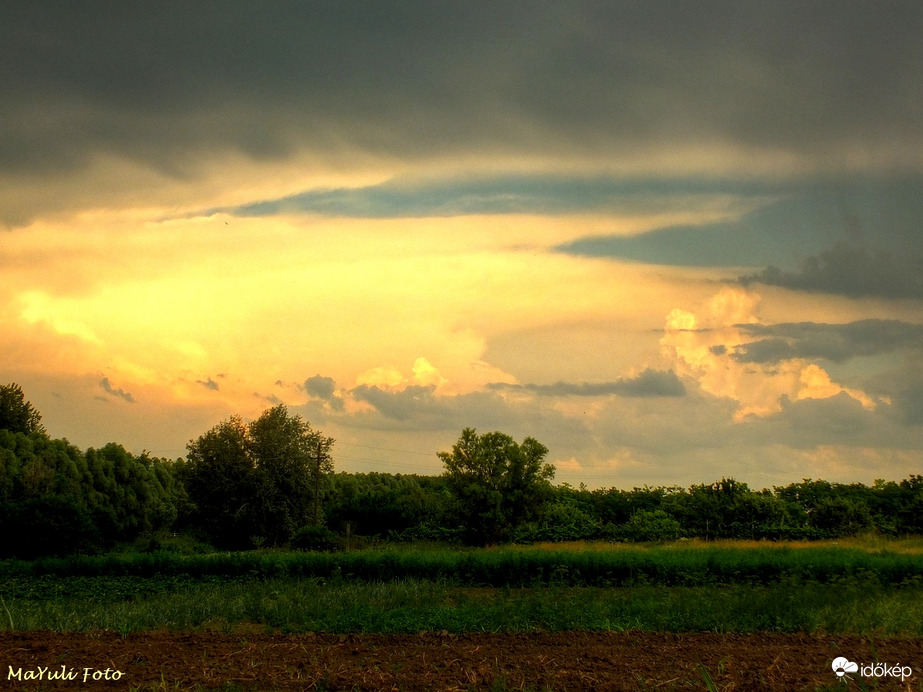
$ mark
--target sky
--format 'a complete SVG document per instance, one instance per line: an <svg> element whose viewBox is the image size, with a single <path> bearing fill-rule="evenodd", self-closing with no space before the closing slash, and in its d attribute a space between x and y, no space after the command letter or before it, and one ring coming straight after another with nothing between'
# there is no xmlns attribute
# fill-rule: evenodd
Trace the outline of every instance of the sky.
<svg viewBox="0 0 923 692"><path fill-rule="evenodd" d="M915 0L603 1L436 1L68 3L12 0L0 6L0 382L20 384L50 433L85 449L116 441L133 452L181 458L188 442L234 414L250 420L280 402L334 439L337 471L439 474L437 452L449 449L466 427L540 440L557 470L555 481L596 487L683 486L731 477L762 489L812 478L869 484L923 473L923 46L923 6Z"/></svg>

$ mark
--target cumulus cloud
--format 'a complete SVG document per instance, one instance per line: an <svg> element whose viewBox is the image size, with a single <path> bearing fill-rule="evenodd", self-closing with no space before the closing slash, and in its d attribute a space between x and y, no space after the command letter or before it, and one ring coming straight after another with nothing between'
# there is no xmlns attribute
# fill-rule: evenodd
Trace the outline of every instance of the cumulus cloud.
<svg viewBox="0 0 923 692"><path fill-rule="evenodd" d="M323 376L318 374L305 380L302 386L302 388L309 397L322 401L328 406L335 411L341 411L344 407L344 402L342 397L337 394L336 389L336 384L334 378Z"/></svg>
<svg viewBox="0 0 923 692"><path fill-rule="evenodd" d="M786 445L793 448L814 448L824 445L833 445L849 447L889 447L920 448L918 443L908 429L893 425L882 411L870 409L848 392L839 390L830 396L816 397L807 397L796 400L783 396L780 400L779 410L771 416L750 418L742 426L743 431L754 444L767 443L774 439L783 440Z"/></svg>
<svg viewBox="0 0 923 692"><path fill-rule="evenodd" d="M304 391L310 396L324 400L329 400L333 398L335 391L335 381L333 378L322 376L318 374L305 380L303 387Z"/></svg>
<svg viewBox="0 0 923 692"><path fill-rule="evenodd" d="M431 418L434 413L438 415L442 407L432 394L436 387L413 385L398 391L388 391L377 386L363 385L350 390L350 395L356 400L368 403L385 416L400 421L408 420L413 417L424 418Z"/></svg>
<svg viewBox="0 0 923 692"><path fill-rule="evenodd" d="M878 375L869 381L868 388L878 396L890 402L889 410L900 423L911 426L923 426L923 359L918 358L907 358L902 365L892 370Z"/></svg>
<svg viewBox="0 0 923 692"><path fill-rule="evenodd" d="M862 389L836 382L827 371L814 361L823 357L840 362L854 356L883 352L893 349L886 343L888 333L904 335L904 345L913 345L917 327L906 323L872 320L845 325L822 325L813 323L764 325L759 322L759 301L755 295L740 289L724 288L704 305L700 315L677 309L668 314L661 344L679 374L693 379L704 392L736 401L738 406L735 419L741 422L750 416L770 416L780 413L783 401L833 397L843 392L869 409L877 405L875 398ZM752 339L753 334L762 335L763 339Z"/></svg>

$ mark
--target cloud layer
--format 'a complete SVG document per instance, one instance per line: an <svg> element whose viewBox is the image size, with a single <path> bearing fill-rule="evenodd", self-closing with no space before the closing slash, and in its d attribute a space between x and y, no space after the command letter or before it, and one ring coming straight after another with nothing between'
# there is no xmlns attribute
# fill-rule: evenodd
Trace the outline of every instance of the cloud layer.
<svg viewBox="0 0 923 692"><path fill-rule="evenodd" d="M748 324L738 325L743 333L757 338L736 347L731 357L742 363L775 363L796 358L829 360L835 362L843 362L852 358L873 356L908 349L923 351L923 324L911 324L894 320L867 319L846 324L784 323L770 325Z"/></svg>
<svg viewBox="0 0 923 692"><path fill-rule="evenodd" d="M543 440L565 481L607 485L701 482L731 475L784 483L809 475L843 481L902 476L921 467L923 254L923 5L916 3L653 1L640 3L529 1L252 3L235 0L147 6L104 0L89 11L71 4L0 3L0 377L23 384L52 431L89 447L109 441L179 457L187 440L232 414L255 418L268 405L284 402L337 439L344 469L439 472L436 455L469 426Z"/></svg>
<svg viewBox="0 0 923 692"><path fill-rule="evenodd" d="M587 162L608 168L615 161L655 171L711 168L738 173L745 159L828 167L919 162L923 51L918 40L923 15L913 3L893 3L886 10L860 3L797 3L651 2L641 6L593 2L433 3L358 2L346 7L318 2L257 7L236 1L152 11L109 4L90 14L76 7L49 10L40 3L20 3L0 9L0 78L6 95L0 108L0 175L57 178L92 169L107 160L125 160L169 178L198 176L208 158L238 154L256 161L283 160L308 152L329 162L384 161L458 167L470 160ZM39 210L21 206L7 213L21 221ZM90 191L70 188L85 204ZM335 208L337 198L311 200Z"/></svg>

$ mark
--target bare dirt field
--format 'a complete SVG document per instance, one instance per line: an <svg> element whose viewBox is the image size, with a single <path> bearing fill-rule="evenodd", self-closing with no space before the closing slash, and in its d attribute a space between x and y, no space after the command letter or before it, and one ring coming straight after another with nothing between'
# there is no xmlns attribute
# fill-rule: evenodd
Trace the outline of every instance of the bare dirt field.
<svg viewBox="0 0 923 692"><path fill-rule="evenodd" d="M25 690L397 690L547 690L707 690L700 667L704 666L718 690L812 690L839 687L830 662L841 655L861 665L877 662L912 667L912 676L902 682L894 676L866 677L857 674L840 689L922 690L923 641L795 634L676 634L633 631L615 633L595 632L395 635L269 634L257 629L226 634L215 632L145 632L122 637L110 632L71 634L6 631L0 634L0 689Z"/></svg>

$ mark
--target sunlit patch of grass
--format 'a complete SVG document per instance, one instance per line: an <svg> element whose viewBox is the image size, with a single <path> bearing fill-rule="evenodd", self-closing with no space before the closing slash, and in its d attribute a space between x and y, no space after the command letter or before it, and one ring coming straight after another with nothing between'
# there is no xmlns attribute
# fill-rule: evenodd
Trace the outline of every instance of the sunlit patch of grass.
<svg viewBox="0 0 923 692"><path fill-rule="evenodd" d="M701 538L682 539L675 541L651 544L596 541L540 542L527 545L509 545L495 546L484 550L496 552L513 551L545 551L568 552L605 551L696 550L733 549L740 550L763 549L788 549L803 550L833 548L844 548L875 552L885 552L897 554L923 554L923 536L892 537L874 533L867 533L851 537L810 541L802 540L773 541L769 540L731 539L706 540Z"/></svg>

